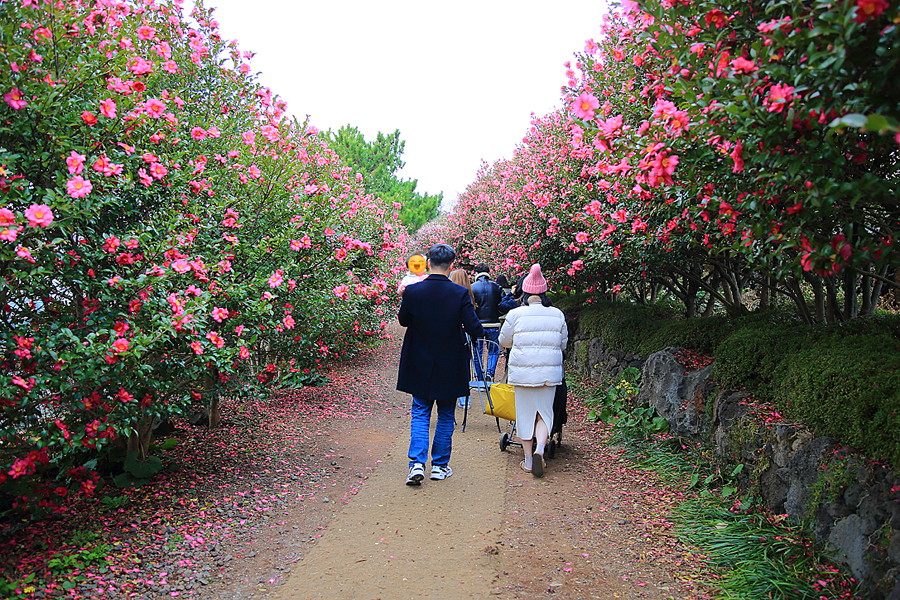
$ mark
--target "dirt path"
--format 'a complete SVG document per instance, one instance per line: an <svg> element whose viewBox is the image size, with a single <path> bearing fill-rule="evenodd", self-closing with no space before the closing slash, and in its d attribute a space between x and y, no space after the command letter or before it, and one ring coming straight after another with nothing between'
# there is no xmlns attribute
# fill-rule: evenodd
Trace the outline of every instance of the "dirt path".
<svg viewBox="0 0 900 600"><path fill-rule="evenodd" d="M456 431L451 464L455 475L443 481L424 480L422 487L406 487L408 433L400 436L369 483L331 523L326 533L293 572L287 583L272 597L281 600L321 599L482 598L490 596L499 566L497 546L502 539L504 523L507 457L500 453L490 428L492 424L483 415L468 422L465 433Z"/></svg>
<svg viewBox="0 0 900 600"><path fill-rule="evenodd" d="M564 430L564 443L542 480L520 470L521 447L500 452L496 422L472 409L465 433L461 431L462 409L457 409L458 424L451 462L455 475L444 481L425 481L420 488L404 486L409 435L408 397L392 389L399 343L383 346L374 378L363 364L360 379L377 384L359 391L377 394L394 413L402 409L402 417L377 415L365 430L333 430L330 435L344 454L365 457L376 466L347 505L331 513L327 528L290 554L277 550L273 554L299 561L272 582L279 588L261 596L278 600L329 599L498 598L684 598L703 597L695 583L696 558L670 535L666 507L679 496L677 490L667 489L649 475L632 469L599 441L596 424L587 424L576 402L571 408L571 421Z"/></svg>

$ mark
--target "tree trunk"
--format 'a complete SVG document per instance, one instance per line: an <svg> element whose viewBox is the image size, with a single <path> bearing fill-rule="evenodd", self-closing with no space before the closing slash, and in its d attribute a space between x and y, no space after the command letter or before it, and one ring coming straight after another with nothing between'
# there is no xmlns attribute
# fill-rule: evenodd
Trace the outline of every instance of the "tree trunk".
<svg viewBox="0 0 900 600"><path fill-rule="evenodd" d="M138 461L145 461L149 456L149 447L152 434L153 417L146 417L138 425L135 432L130 433L126 441L126 452L138 452Z"/></svg>
<svg viewBox="0 0 900 600"><path fill-rule="evenodd" d="M863 275L861 278L860 287L861 305L859 310L860 316L868 316L873 313L871 305L872 299L872 278L867 275Z"/></svg>
<svg viewBox="0 0 900 600"><path fill-rule="evenodd" d="M218 376L218 370L214 369L213 373L206 375L204 379L205 386L207 393L211 394L209 409L209 421L208 425L210 429L215 429L221 424L220 400L219 395L216 391L216 380Z"/></svg>
<svg viewBox="0 0 900 600"><path fill-rule="evenodd" d="M759 310L764 311L769 310L769 298L770 294L769 285L770 283L769 278L766 274L763 278L762 284L760 289L759 300Z"/></svg>
<svg viewBox="0 0 900 600"><path fill-rule="evenodd" d="M789 277L785 282L789 297L793 300L801 317L807 325L813 324L813 319L798 279L794 277ZM818 313L818 303L816 309Z"/></svg>
<svg viewBox="0 0 900 600"><path fill-rule="evenodd" d="M832 276L828 276L823 279L825 294L825 323L832 323L840 321L842 316L837 299L837 290Z"/></svg>
<svg viewBox="0 0 900 600"><path fill-rule="evenodd" d="M859 308L856 285L856 273L850 269L845 269L843 277L844 304L843 317L844 321L849 321L857 317L859 312Z"/></svg>

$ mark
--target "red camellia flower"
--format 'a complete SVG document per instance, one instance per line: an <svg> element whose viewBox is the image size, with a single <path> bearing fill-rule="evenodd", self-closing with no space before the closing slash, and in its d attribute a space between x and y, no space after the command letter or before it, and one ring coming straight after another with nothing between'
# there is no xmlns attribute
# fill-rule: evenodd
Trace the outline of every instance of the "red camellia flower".
<svg viewBox="0 0 900 600"><path fill-rule="evenodd" d="M875 18L881 15L889 6L888 0L857 0L856 5L856 14L854 19L857 23L861 23L867 20Z"/></svg>

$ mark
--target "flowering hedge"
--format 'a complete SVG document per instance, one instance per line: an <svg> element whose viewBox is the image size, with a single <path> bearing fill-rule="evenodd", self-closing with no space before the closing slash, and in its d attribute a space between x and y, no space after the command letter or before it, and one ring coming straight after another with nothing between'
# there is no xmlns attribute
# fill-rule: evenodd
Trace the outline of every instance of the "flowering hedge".
<svg viewBox="0 0 900 600"><path fill-rule="evenodd" d="M209 12L199 9L186 19L178 2L60 1L53 4L24 0L0 4L4 52L0 58L3 101L0 105L0 338L4 348L0 376L0 481L7 497L35 498L43 509L61 510L49 500L49 488L34 482L36 470L53 469L77 491L91 493L97 479L78 467L116 438L145 456L152 419L182 413L198 402L210 403L249 379L249 363L263 354L263 383L289 374L296 383L315 376L327 357L357 349L361 339L383 328L386 281L401 269L406 235L393 206L365 192L363 175L353 173L312 126L287 118L283 102L257 83L248 61L251 55L222 40Z"/></svg>
<svg viewBox="0 0 900 600"><path fill-rule="evenodd" d="M900 215L896 200L898 87L884 84L898 77L897 10L884 0L825 2L649 1L627 3L604 21L601 42L589 40L568 73L564 110L535 120L512 158L483 168L437 233L469 254L492 257L497 268L519 272L531 261L541 262L559 289L592 289L608 295L626 291L642 302L665 288L684 302L689 316L718 304L738 314L746 307L749 288L764 307L775 294L790 300L806 322L841 321L872 313L883 289L899 287L894 275L900 263L894 240Z"/></svg>

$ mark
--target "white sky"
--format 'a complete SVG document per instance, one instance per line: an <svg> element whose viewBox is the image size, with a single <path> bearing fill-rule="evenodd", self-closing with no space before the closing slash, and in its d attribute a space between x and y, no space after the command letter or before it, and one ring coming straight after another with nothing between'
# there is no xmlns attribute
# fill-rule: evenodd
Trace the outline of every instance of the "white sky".
<svg viewBox="0 0 900 600"><path fill-rule="evenodd" d="M398 128L405 144L403 178L418 179L418 192L444 193L445 202L454 200L474 179L482 158L489 163L510 155L527 130L532 112L542 116L560 104L560 87L566 83L564 63L591 38L599 39L604 0L459 0L439 3L427 0L317 0L206 0L206 5L214 8L223 38L238 40L240 49L257 53L250 65L261 74L261 82L287 101L288 111L302 120L309 113L312 124L323 130L349 124L357 126L369 141L380 131L388 134Z"/></svg>

